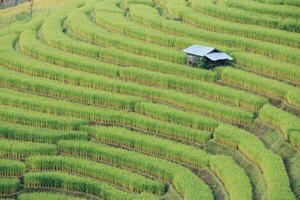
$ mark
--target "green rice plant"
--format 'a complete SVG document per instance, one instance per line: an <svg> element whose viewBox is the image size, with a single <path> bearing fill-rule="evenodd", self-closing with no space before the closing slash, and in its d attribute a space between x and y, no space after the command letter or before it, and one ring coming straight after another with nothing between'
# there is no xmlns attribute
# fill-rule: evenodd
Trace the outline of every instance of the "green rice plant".
<svg viewBox="0 0 300 200"><path fill-rule="evenodd" d="M182 78L162 75L156 74L151 72L141 71L134 69L126 69L121 69L118 71L119 77L124 80L131 80L148 85L154 85L164 88L168 87L190 93L200 92L199 96L206 96L215 100L219 100L219 97L214 98L213 95L215 95L217 91L210 91L211 95L207 93L214 88L220 91L230 90L219 95L223 97L226 95L229 96L228 99L237 98L238 91L233 90L225 87L221 87L217 85L209 85L203 82L201 82L202 85L195 81L189 80ZM54 66L49 66L49 68L56 68L51 74L56 74L55 79L59 81L58 74L65 74L62 77L64 81L68 76L73 78L76 73L77 77L76 80L84 80L84 85L87 81L92 82L90 87L97 87L97 83L101 81L101 85L109 82L113 82L114 85L119 82L109 80L104 77L100 80L95 76L88 74L85 76L89 76L89 80L82 74L78 72L72 71L74 73L67 75L67 70L63 70ZM121 81L119 85L110 90L114 91L116 90L120 90L121 84L125 87L124 91L138 91L142 90L144 91L149 90L149 93L154 94L159 91L150 88L140 89L135 85L131 84L127 84ZM29 51L33 51L34 47L29 45L29 43L34 43L31 37L30 41L22 38L31 36L27 36L30 32L24 32L21 36L21 47ZM162 95L164 99L173 97L171 101L175 102L173 100L179 101L179 96L167 91L161 91L159 95ZM38 64L34 67L40 69L38 70L36 69L34 74L43 74L43 77L48 74L44 75L44 73L50 72L48 68L41 68ZM190 101L189 105L197 101L192 96L186 97L182 96L181 101L187 102L187 99L193 98L194 99ZM252 95L247 95L244 93L239 95L244 100L249 101ZM32 68L32 61L26 65L26 69L28 68ZM24 58L22 58L19 65L23 66L25 62ZM40 57L36 52L32 54L35 57ZM201 108L204 104L200 106L193 106L193 108ZM101 86L100 89L105 89L109 86ZM222 115L229 112L221 111ZM229 95L231 92L236 94L234 95ZM218 106L215 105L210 108L211 109ZM69 63L64 65L70 67ZM129 89L129 87L134 87L134 89ZM13 66L17 66L16 62ZM217 113L214 111L210 113ZM18 60L16 57L15 62ZM42 51L46 53L46 50ZM61 73L57 73L58 70ZM201 92L203 89L205 92ZM147 96L151 95L147 93ZM262 102L262 99L258 100ZM54 60L57 62L57 59ZM157 98L154 99L157 101ZM86 66L87 64L83 65Z"/></svg>
<svg viewBox="0 0 300 200"><path fill-rule="evenodd" d="M255 95L245 92L211 83L200 82L195 80L188 80L179 77L175 79L167 79L162 83L163 87L166 87L192 94L211 99L224 103L230 104L231 105L240 106L244 108L248 109L252 111L257 111L261 106L267 102L267 99L259 97ZM126 57L118 58L119 59L126 62ZM111 52L110 55L117 55ZM148 78L145 75L144 78ZM119 56L121 54L116 54ZM139 62L137 58L137 62ZM160 83L160 87L162 87L161 85Z"/></svg>
<svg viewBox="0 0 300 200"><path fill-rule="evenodd" d="M141 4L145 5L154 6L154 2L151 0L124 0L124 2L126 5L131 4ZM108 0L107 2L109 2Z"/></svg>
<svg viewBox="0 0 300 200"><path fill-rule="evenodd" d="M219 122L206 118L201 117L195 113L191 113L179 111L173 108L157 104L155 104L140 102L142 103L136 104L135 111L135 112L152 118L155 119L164 121L177 124L183 126L191 128L195 128L195 129L212 131L215 127L216 128L219 123Z"/></svg>
<svg viewBox="0 0 300 200"><path fill-rule="evenodd" d="M208 114L218 118L221 120L223 119L224 121L223 117L219 117L223 115L225 108L227 111L227 113L233 113L230 115L234 115L234 113L237 117L238 118L234 119L236 117L232 117L232 120L230 116L226 117L229 118L228 121L246 123L251 122L253 117L251 113L245 112L241 110L240 111L237 109L224 106L216 104L217 103L211 103L208 101L203 100L201 106L203 107L202 112L205 112L203 113ZM132 110L142 113L147 113L140 110L142 108L137 104L132 104L131 109ZM179 98L181 97L177 95L171 95L171 97L179 99L181 101L185 101L183 95L183 98ZM196 103L193 103L193 99L190 99L190 105ZM42 89L38 91L35 89L36 92L42 91L44 95L44 89ZM212 111L212 112L207 111L207 108L209 108L209 106ZM32 84L33 80L34 79L31 79L30 84ZM23 86L26 85L23 81ZM220 115L217 114L217 112L220 112ZM241 117L241 116L245 116L246 117ZM41 76L45 76L44 74ZM174 110L173 108L174 112L177 112ZM59 78L54 77L57 79ZM84 78L84 76L81 77ZM65 81L65 79L62 80ZM206 109L206 110L204 109L205 107ZM195 116L196 118L198 117L196 116ZM245 122L243 121L244 119L245 121ZM60 74L63 75L65 74ZM199 110L194 110L197 111Z"/></svg>
<svg viewBox="0 0 300 200"><path fill-rule="evenodd" d="M293 106L299 109L300 109L300 91L297 87L296 89L290 90L287 92L287 96L286 98L288 103Z"/></svg>
<svg viewBox="0 0 300 200"><path fill-rule="evenodd" d="M83 105L69 102L62 101L31 95L27 95L20 93L12 93L13 95L5 99L5 95L1 95L2 99L1 104L19 107L28 110L32 110L40 112L39 114L28 111L26 115L21 113L26 111L25 110L19 109L13 109L10 107L4 106L0 106L0 110L3 114L0 112L0 120L29 125L36 127L68 130L78 130L83 125L87 125L87 120L91 123L122 126L129 127L137 130L141 130L148 133L154 134L172 139L201 144L206 143L211 138L211 134L206 131L202 131L194 129L149 118L133 113ZM213 127L209 128L209 126L216 126L216 124L209 125L210 123L203 120L204 125L198 125L201 127L207 127L204 129L213 129ZM9 112L5 111L4 108L9 108ZM61 117L55 117L51 115L58 115ZM35 119L35 122L31 122L32 119Z"/></svg>
<svg viewBox="0 0 300 200"><path fill-rule="evenodd" d="M253 92L259 93L263 95L282 100L285 100L286 94L289 90L293 89L293 86L274 80L267 78L262 77L251 73L236 69L228 67L224 69L223 69L221 73L221 80L226 83L231 85L238 86L244 89L249 90Z"/></svg>
<svg viewBox="0 0 300 200"><path fill-rule="evenodd" d="M198 18L197 13L193 16L186 20L188 22L184 23L181 23L173 20L169 20L159 15L157 11L152 8L144 6L138 5L133 5L130 10L132 19L138 22L151 27L173 35L181 36L195 39L203 45L214 46L223 50L232 51L240 50L259 54L287 62L295 64L299 64L300 62L299 52L293 48L288 47L277 44L273 44L269 42L260 41L253 39L246 39L243 37L210 31L203 28L198 28L196 29L192 26L186 23L191 23ZM178 3L170 3L173 5L168 5L169 7L174 8L173 12L175 12L174 16L177 17L186 14L191 15L195 12L189 9L184 12L181 11L182 6L177 6Z"/></svg>
<svg viewBox="0 0 300 200"><path fill-rule="evenodd" d="M291 17L296 19L300 17L299 10L295 7L283 5L277 6L279 5L268 5L261 3L253 1L254 2L248 1L247 1L227 0L224 1L224 2L226 6L240 9L248 11L252 11L254 12L267 14L273 16L279 16L284 18Z"/></svg>
<svg viewBox="0 0 300 200"><path fill-rule="evenodd" d="M260 113L259 118L260 121L275 128L278 128L284 135L285 139L289 141L292 140L292 141L293 145L298 146L300 145L299 140L297 139L299 136L300 127L300 118L299 118L294 115L277 108L271 105L266 105L261 109ZM292 134L292 139L290 137L291 132Z"/></svg>
<svg viewBox="0 0 300 200"><path fill-rule="evenodd" d="M72 12L74 10L80 11L81 12L87 15L91 14L91 12L93 9L96 3L98 3L98 0L87 0L83 3L85 4L81 6L78 6L75 8L69 11Z"/></svg>
<svg viewBox="0 0 300 200"><path fill-rule="evenodd" d="M1 158L20 159L24 159L29 156L36 155L54 155L57 153L57 149L55 145L49 144L35 143L29 142L25 142L10 140L6 140L0 139L0 156Z"/></svg>
<svg viewBox="0 0 300 200"><path fill-rule="evenodd" d="M68 175L63 173L55 172L38 172L34 173L30 172L24 175L24 184L27 189L34 188L59 189L63 190L67 192L76 192L84 194L87 194L99 197L104 200L111 199L143 199L147 195L147 198L152 200L159 199L156 196L148 194L143 194L136 195L124 192L113 187L109 185L97 182L92 179L84 178L78 176Z"/></svg>
<svg viewBox="0 0 300 200"><path fill-rule="evenodd" d="M35 78L17 73L13 74L4 68L0 68L1 73L0 78L1 78L0 83L2 86L10 88L15 88L19 90L35 93L46 96L64 99L71 101L94 105L114 108L123 109L130 111L134 111L134 105L140 100L136 97L134 98L129 96L121 95L114 94L97 90L90 88L81 87L73 85L67 84L58 83L50 80L46 80L42 78ZM12 76L6 76L9 72ZM49 79L54 76L49 75Z"/></svg>
<svg viewBox="0 0 300 200"><path fill-rule="evenodd" d="M112 47L109 47L101 49L101 54L100 58L102 61L124 66L136 67L147 70L166 74L183 76L184 77L197 80L201 80L209 82L212 82L216 80L217 76L215 72L202 69L194 68L187 67L186 65L182 65L148 57L141 55L137 55L121 50Z"/></svg>
<svg viewBox="0 0 300 200"><path fill-rule="evenodd" d="M280 5L284 5L282 4L293 6L298 6L299 8L300 4L299 1L295 0L256 0L256 1L267 4L269 6L271 4Z"/></svg>
<svg viewBox="0 0 300 200"><path fill-rule="evenodd" d="M211 131L218 126L219 123L217 121L207 118L201 117L195 114L191 113L182 112L170 107L164 106L157 104L145 103L141 103L137 104L135 108L135 112L151 117L151 118L161 120L178 124L184 126L201 130L206 130ZM45 106L45 109L38 108L36 104L37 104L39 100L48 101L47 99L43 98L37 98L18 92L11 90L4 89L0 89L0 93L1 95L0 100L0 104L5 105L18 106L16 107L28 108L34 110L39 109L38 111L55 114L48 109L45 103L41 104ZM75 133L69 132L65 132L65 135L61 132L52 132L53 139L60 136L67 139L69 134L71 139ZM3 137L16 137L20 134L16 131L5 129L6 133L3 133ZM72 117L80 118L89 119L88 114L83 116L79 114ZM84 138L84 133L79 132L77 139ZM27 132L28 139L33 139L31 135L35 135L33 130L31 134ZM48 138L47 130L41 131L46 135L44 139ZM61 115L69 115L66 113L60 112ZM37 103L32 103L33 98ZM83 113L87 113L83 109L82 110ZM77 110L74 108L73 112Z"/></svg>
<svg viewBox="0 0 300 200"><path fill-rule="evenodd" d="M76 10L71 12L68 16L67 23L68 28L73 32L88 40L93 42L104 47L113 47L121 49L138 55L142 55L180 64L186 63L186 57L184 53L171 49L133 39L124 36L113 32L109 32L90 21L87 16L80 12Z"/></svg>
<svg viewBox="0 0 300 200"><path fill-rule="evenodd" d="M208 84L206 83L200 84L195 81L190 81L182 82L182 80L178 79L173 81L174 86L177 90L182 91L182 90L188 93L205 97L205 98L220 102L226 104L232 105L234 106L241 107L246 110L255 111L259 110L262 106L268 102L268 100L259 96L248 93L244 91L237 90L229 87L222 86L215 84ZM184 87L180 86L182 84L186 85Z"/></svg>
<svg viewBox="0 0 300 200"><path fill-rule="evenodd" d="M229 195L229 199L233 199L240 200L242 199L247 200L251 200L252 198L252 188L249 179L246 174L245 171L236 164L233 159L227 156L212 156L210 160L210 169L220 178L227 190Z"/></svg>
<svg viewBox="0 0 300 200"><path fill-rule="evenodd" d="M74 53L96 57L100 56L100 48L95 46L91 46L86 43L81 41L73 42L73 40L64 35L62 31L63 27L62 26L62 21L65 20L67 13L82 3L84 1L78 0L74 1L71 1L70 4L53 12L49 17L47 17L43 24L41 28L41 33L44 40L50 45L61 49L70 51Z"/></svg>
<svg viewBox="0 0 300 200"><path fill-rule="evenodd" d="M47 16L43 13L44 14L38 14L40 15L36 16L28 22L26 21L17 21L13 23L8 26L1 28L0 33L0 37L6 36L12 34L19 34L25 29L36 29L36 27L40 27L43 23L43 22Z"/></svg>
<svg viewBox="0 0 300 200"><path fill-rule="evenodd" d="M255 0L255 1L267 4L269 5L270 4L280 5L284 4L284 1L286 0Z"/></svg>
<svg viewBox="0 0 300 200"><path fill-rule="evenodd" d="M86 177L95 178L99 180L103 181L109 184L123 188L130 192L140 193L145 192L153 193L159 195L164 194L165 190L164 184L154 180L148 179L140 175L129 172L125 170L90 161L75 158L71 157L59 156L54 157L52 156L34 156L36 157L31 157L26 160L27 166L33 171L60 171L75 174Z"/></svg>
<svg viewBox="0 0 300 200"><path fill-rule="evenodd" d="M58 130L73 131L78 130L80 126L89 124L87 120L81 120L73 118L68 117L54 116L49 114L33 112L28 110L20 109L12 107L0 105L0 118L1 122L12 123L22 125L30 126L36 128L45 128ZM31 110L37 110L37 108L33 109Z"/></svg>
<svg viewBox="0 0 300 200"><path fill-rule="evenodd" d="M145 57L141 60L138 56L134 56L131 54L126 53L122 51L110 48L104 48L102 54L105 59L114 59L111 61L124 65L129 66L133 65L139 68L143 68L147 70L160 72L165 73L170 73L176 75L182 75L186 76L190 78L212 82L212 81L216 80L216 73L210 71L191 68L186 68L186 66L165 62L158 60ZM74 67L74 63L81 64L85 67L80 67L79 69L91 70L103 73L110 76L121 76L121 72L129 70L129 69L101 62L94 60L89 59L90 62L85 61L86 58L80 57L80 63L72 59L72 58L79 59L78 56L71 55L71 58L65 58L61 55L51 53L43 51L43 54L41 54L41 50L34 50L38 47L35 46L41 46L36 40L34 33L29 31L25 31L21 36L20 40L21 42L21 47L24 52L34 57L40 58L44 58L44 60L53 62L54 57L60 57L60 62L55 60L54 64L58 64L63 65L70 67ZM127 63L129 64L124 63L124 56L128 61L132 60L132 62ZM2 41L9 46L9 40ZM43 50L49 48L44 46ZM174 70L170 71L170 69L171 68ZM174 71L175 67L177 71ZM31 43L34 42L34 45ZM97 69L95 68L97 65Z"/></svg>
<svg viewBox="0 0 300 200"><path fill-rule="evenodd" d="M21 184L20 184L18 179L5 179L1 178L0 181L0 197L3 196L12 195L16 193L20 190L22 189L22 188Z"/></svg>
<svg viewBox="0 0 300 200"><path fill-rule="evenodd" d="M237 65L235 67L241 68L246 70L272 78L293 83L294 84L300 84L300 76L299 67L295 65L279 62L275 63L273 59L267 58L266 57L255 54L242 52L236 52L232 54L237 58L238 58L236 61Z"/></svg>
<svg viewBox="0 0 300 200"><path fill-rule="evenodd" d="M101 127L95 128L87 128L92 138L100 142L144 153L150 155L160 157L177 162L187 164L199 168L209 168L213 173L217 174L219 179L221 179L232 199L247 199L251 199L252 194L251 191L251 186L248 178L244 171L235 164L229 157L219 156L214 156L210 155L204 151L197 148L174 142L163 139L161 139L151 136L144 135L121 128ZM244 195L243 197L237 195L242 191ZM227 163L225 168L222 164ZM234 172L236 176L232 176Z"/></svg>
<svg viewBox="0 0 300 200"><path fill-rule="evenodd" d="M18 58L14 59L14 66L26 67L26 71L31 74L34 72L34 75L42 77L52 75L53 79L65 82L72 82L76 81L76 85L80 85L98 89L138 96L152 101L170 104L176 107L182 107L210 116L217 118L219 120L237 124L250 124L254 116L252 114L236 108L225 106L202 99L196 98L190 95L186 95L181 93L176 93L166 90L162 90L151 87L145 87L134 84L130 84L123 81L118 81L114 79L111 79L97 75L89 74L77 71L66 70L59 67L43 63L31 64L35 60L21 59L19 55ZM34 51L36 45L40 45L34 42L34 36L33 32L27 31L21 34L20 39L20 45L24 52L29 51ZM141 79L146 80L145 73L135 70L119 69L119 77L133 76L136 79ZM40 57L39 51L31 54L35 57ZM150 78L155 73L148 73ZM160 76L162 81L165 76ZM32 39L23 39L28 37ZM139 73L136 76L135 71ZM53 62L57 62L56 58ZM17 64L16 60L20 60ZM29 63L26 66L25 63ZM75 63L74 66L78 66ZM161 81L158 78L157 81ZM45 48L44 52L46 52ZM48 53L48 46L47 51Z"/></svg>
<svg viewBox="0 0 300 200"><path fill-rule="evenodd" d="M254 39L248 39L242 38L238 36L229 36L227 34L227 39L230 37L230 40L227 40L223 37L223 40L221 35L219 35L221 40L222 40L226 43L227 42L229 47L233 46L233 45L237 47L238 48L245 48L242 50L247 51L253 51L254 53L258 53L262 54L283 60L287 61L285 62L290 62L290 60L291 59L296 59L294 63L299 65L298 59L300 58L295 54L288 59L285 58L285 56L289 56L294 53L288 53L283 51L287 51L292 52L294 48L286 47L281 46L283 45L273 44L269 43L269 42L253 40ZM201 24L201 19L199 23L197 18L201 18L201 16L198 16L197 12L194 12L191 8L190 10L186 10L186 12L182 14L183 21L190 24ZM178 9L180 8L176 6L171 7L176 10L180 11L183 9ZM297 35L295 33L296 37L292 37L292 39L296 39ZM253 15L251 15L250 19L253 19ZM296 22L291 22L291 25L295 23ZM260 15L259 19L263 18ZM277 55L282 53L282 56ZM283 35L286 32L282 32ZM218 37L216 33L215 37ZM273 16L271 19L275 18ZM280 19L279 21L284 21ZM182 0L178 0L176 1L180 1ZM171 5L175 5L177 4L173 4ZM272 31L272 29L268 31ZM256 28L259 29L260 27ZM222 8L221 11L223 11ZM277 43L279 42L274 42Z"/></svg>
<svg viewBox="0 0 300 200"><path fill-rule="evenodd" d="M12 74L7 71L0 69L1 73L0 78L0 84L3 86L42 95L47 96L54 97L74 102L87 104L97 106L119 109L131 112L135 112L155 118L170 121L172 116L169 116L167 120L162 114L158 114L161 107L176 115L184 114L186 118L193 117L195 122L214 123L193 114L190 116L181 111L177 111L176 109L161 105L157 105L144 103L139 99L130 96L120 95L115 94L82 87L67 85L63 85L59 83L56 83L39 78L33 78L17 73ZM187 100L183 97L176 95L172 95L173 99L185 102L195 107L201 105L203 109L192 109L204 114L208 114L209 116L216 117L217 119L238 124L251 124L254 118L252 113L244 110L230 107L204 100L200 103L193 102L194 98ZM174 104L184 108L185 106L176 102ZM222 116L223 112L227 110L227 116ZM146 106L149 107L156 108L155 110L147 109ZM184 122L189 119L185 119L181 116ZM252 101L252 99L248 99L248 101ZM228 96L233 94L227 94Z"/></svg>
<svg viewBox="0 0 300 200"><path fill-rule="evenodd" d="M278 29L295 32L300 32L300 27L298 23L295 26L296 20L292 19L287 19L283 20L279 17L272 16L268 16L263 14L259 14L243 10L235 9L236 8L231 8L220 5L216 5L212 3L214 1L206 1L202 4L195 0L190 0L192 7L196 9L201 12L205 12L207 14L212 15L221 19L233 21L241 23L254 24L262 26L265 26Z"/></svg>
<svg viewBox="0 0 300 200"><path fill-rule="evenodd" d="M87 81L80 82L78 81L88 79L84 75L75 72L77 77L59 68L55 69L54 66L48 68L54 68L52 71L45 68L38 67L38 64L36 65L38 69L33 68L31 64L32 62L27 61L19 57L13 60L14 64L9 64L14 67L19 66L18 70L21 70L33 75L40 74L41 77L50 76L51 79L60 80L64 82L73 82L77 85L81 84L85 86ZM58 96L61 98L66 98L72 101L74 101L74 97L71 91L76 91L77 95L75 96L79 98L79 100L75 100L86 103L86 101L91 104L99 105L103 105L102 100L95 103L95 97L90 101L87 99L92 97L82 97L83 92L89 95L85 89L79 90L78 87L72 87L67 86L67 90L60 85L56 85L56 89L52 82L43 81L43 85L41 84L42 80L40 79L30 79L30 87L35 83L34 90L33 88L29 88L26 90L33 90L38 93L42 92L43 95L51 95ZM199 109L194 111L199 111L217 118L223 120L239 124L245 124L251 123L253 118L253 114L238 109L227 107L206 101L202 99L201 103L202 110ZM185 103L187 98L174 95L168 93L164 95L169 96L175 99ZM129 110L136 110L134 101L138 101L135 99L131 102L127 98L126 100ZM104 81L95 77L90 81L94 81L90 87L95 87L100 81L102 85ZM22 88L24 91L24 86L29 84L24 78L22 79L26 82L22 82ZM105 93L100 95L94 92L95 96L105 97ZM189 105L195 104L193 99L189 99ZM223 115L225 109L229 116L224 118ZM55 89L50 92L46 90L46 86L48 88ZM123 103L116 106L121 106L121 108L125 108ZM108 101L109 105L107 106L112 106L112 101ZM109 99L110 98L115 98L115 95L110 95ZM50 85L44 86L45 83L50 83ZM73 79L66 79L67 77L71 77ZM211 112L206 111L208 107ZM118 99L124 102L123 98ZM128 91L128 87L124 87L126 88L126 91ZM58 94L55 90L59 90ZM9 77L5 75L6 79ZM192 106L195 108L197 108L197 106ZM26 65L23 63L29 63ZM44 73L41 71L45 71ZM95 80L99 80L98 82ZM100 86L101 88L104 86ZM89 92L93 90L89 90ZM216 113L220 112L220 114Z"/></svg>
<svg viewBox="0 0 300 200"><path fill-rule="evenodd" d="M166 62L148 57L141 56L135 55L111 48L101 48L101 60L110 60L110 62L117 62L119 57L123 59L119 61L122 65L134 65L145 69L149 69L152 71L159 71L159 72L175 74L195 79L202 80L212 81L216 80L216 73L209 71L190 68L185 68L187 67L173 63ZM46 40L49 45L70 52L88 56L93 57L99 57L100 55L99 47L96 47L87 43L82 44L82 42L77 41L70 38L63 34L61 25L61 21L66 17L65 11L60 11L62 12L52 14L54 17L50 16L43 25L41 30L43 39ZM81 53L91 49L92 48L97 48L96 55L92 55L92 53ZM50 23L54 24L50 27L48 26L49 22ZM48 33L50 30L56 33Z"/></svg>
<svg viewBox="0 0 300 200"><path fill-rule="evenodd" d="M163 16L167 17L167 19L175 20L176 21L182 21L182 13L188 9L189 1L188 3L184 1L180 0L177 0L173 1L177 4L173 4L165 0L155 0L156 5L159 7L161 8L159 9L165 10L164 14ZM162 12L161 10L160 12Z"/></svg>
<svg viewBox="0 0 300 200"><path fill-rule="evenodd" d="M214 82L217 78L216 73L212 71L206 71L202 69L190 68L182 65L174 64L160 60L150 58L142 56L135 56L126 52L111 48L105 48L102 52L102 60L110 62L124 66L132 66L136 68L145 69L139 72L150 74L147 71L164 73L163 74L171 77L178 78L188 80L187 78L191 79L200 80L208 82ZM127 70L120 70L120 73L124 72L127 76L130 69ZM155 73L158 75L160 73ZM120 76L122 77L122 73Z"/></svg>
<svg viewBox="0 0 300 200"><path fill-rule="evenodd" d="M44 192L33 192L29 193L25 193L21 194L18 196L18 200L42 200L40 199L47 200L86 200L83 198L78 198L68 195L56 193Z"/></svg>
<svg viewBox="0 0 300 200"><path fill-rule="evenodd" d="M0 33L0 37L2 37L6 35L15 33L19 31L22 32L20 31L24 30L24 28L29 24L23 21L18 21L13 23L12 23L8 26L1 27Z"/></svg>
<svg viewBox="0 0 300 200"><path fill-rule="evenodd" d="M297 131L293 131L289 133L289 139L291 144L297 148L300 149L300 132L299 130Z"/></svg>
<svg viewBox="0 0 300 200"><path fill-rule="evenodd" d="M193 23L194 26L208 30L223 33L236 35L270 42L285 45L287 46L300 47L300 37L297 33L287 32L282 30L278 30L267 28L261 27L257 28L257 26L250 26L247 24L235 23L227 21L222 20L215 17L210 16L200 12L189 14L189 12L186 12L184 17L181 18L186 18L186 22L190 17L197 15L197 17L192 20L188 21L188 23ZM140 11L144 11L144 15L142 15L142 20L147 15L151 16L151 9L152 11L152 15L156 14L155 10L143 5L130 5L130 13L133 20L144 24L148 22L139 21L139 18L134 18L135 16L139 17L142 12ZM187 38L186 38L188 42L192 38Z"/></svg>
<svg viewBox="0 0 300 200"><path fill-rule="evenodd" d="M98 3L94 5L94 7L101 3L102 7L103 5L103 10L108 12L115 13L120 13L124 14L124 10L122 8L126 5L127 5L128 2L135 1L135 0L119 0L121 1L117 0L107 1L104 0L100 2L96 2ZM148 0L136 0L137 3L138 2L145 2ZM119 4L118 5L118 6L115 5Z"/></svg>
<svg viewBox="0 0 300 200"><path fill-rule="evenodd" d="M1 122L0 125L0 136L1 138L17 140L32 142L45 143L52 143L54 144L61 140L87 140L87 133L82 131L64 131L54 130L42 128L33 128L29 126L27 126Z"/></svg>
<svg viewBox="0 0 300 200"><path fill-rule="evenodd" d="M186 48L186 47L197 43L197 41L192 39L186 38L182 38L170 35L145 26L142 26L124 17L123 13L119 12L110 12L107 8L108 4L105 2L112 2L110 1L103 1L95 6L95 10L96 23L101 26L105 27L107 29L115 31L127 36L135 38L140 39L146 42L149 42L167 47L175 48L179 50ZM113 4L108 6L117 6Z"/></svg>
<svg viewBox="0 0 300 200"><path fill-rule="evenodd" d="M295 6L300 7L300 2L296 0L285 0L284 3L286 5Z"/></svg>
<svg viewBox="0 0 300 200"><path fill-rule="evenodd" d="M260 168L264 177L267 187L267 199L278 200L284 199L289 200L294 200L295 198L290 188L290 185L287 173L286 173L284 164L280 156L277 155L270 150L266 149L263 143L254 135L248 132L238 128L228 125L220 125L214 133L214 139L218 142L225 144L239 151L248 159Z"/></svg>
<svg viewBox="0 0 300 200"><path fill-rule="evenodd" d="M97 161L108 163L112 165L116 165L123 168L153 176L170 183L175 187L176 191L182 195L184 199L191 199L195 200L202 199L214 199L208 186L204 184L205 183L189 170L185 168L170 162L153 157L148 156L138 153L106 146L102 144L97 144L89 142L84 142L74 141L70 142L66 141L61 141L58 146L61 153L65 155L69 155L86 158Z"/></svg>
<svg viewBox="0 0 300 200"><path fill-rule="evenodd" d="M0 162L0 177L19 177L25 174L26 167L25 164L19 161L3 159L1 159Z"/></svg>
<svg viewBox="0 0 300 200"><path fill-rule="evenodd" d="M152 136L145 135L134 131L130 131L124 128L110 127L106 127L103 126L99 127L85 127L91 137L96 141L107 144L121 147L134 150L140 152L154 156L162 157L176 162L181 162L192 165L196 167L204 168L209 166L210 155L204 151L193 147L165 139L160 138Z"/></svg>
<svg viewBox="0 0 300 200"><path fill-rule="evenodd" d="M199 116L195 113L190 113L179 111L173 108L156 104L152 104L144 102L135 105L135 112L158 119L175 123L180 125L203 130L203 129L212 130L214 129L218 122L214 122L210 120L206 120L206 119ZM249 125L253 123L254 115L253 113L230 107L221 106L217 104L212 103L204 101L196 105L203 107L202 108L201 114L213 118L217 120L224 121L228 123L244 125ZM222 117L222 113L223 113L227 113ZM213 126L214 128L208 128Z"/></svg>
<svg viewBox="0 0 300 200"><path fill-rule="evenodd" d="M102 62L98 60L83 56L74 54L48 46L48 45L37 39L36 32L26 29L20 34L19 43L21 52L34 58L57 65L64 66L68 68L74 69L87 72L90 72L103 75L110 77L118 77L120 73L119 71L130 69L131 68L126 68L111 64ZM2 45L8 46L6 51L10 50L13 55L13 51L11 42L14 38L5 40ZM52 68L54 66L47 63L42 63ZM74 39L74 43L78 42ZM26 59L24 56L22 59ZM34 63L38 63L37 61ZM51 49L51 51L48 50Z"/></svg>

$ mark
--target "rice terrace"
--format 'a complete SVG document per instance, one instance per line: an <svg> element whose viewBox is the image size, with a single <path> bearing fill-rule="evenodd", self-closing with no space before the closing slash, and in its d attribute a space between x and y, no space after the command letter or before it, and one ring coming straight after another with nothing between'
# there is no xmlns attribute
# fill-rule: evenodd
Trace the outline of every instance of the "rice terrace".
<svg viewBox="0 0 300 200"><path fill-rule="evenodd" d="M0 0L0 200L205 200L300 200L300 0Z"/></svg>

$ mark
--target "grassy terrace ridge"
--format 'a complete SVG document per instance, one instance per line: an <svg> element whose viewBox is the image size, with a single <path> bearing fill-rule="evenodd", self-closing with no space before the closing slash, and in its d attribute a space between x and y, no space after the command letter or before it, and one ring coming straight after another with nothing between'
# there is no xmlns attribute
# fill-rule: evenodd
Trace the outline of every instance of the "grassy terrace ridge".
<svg viewBox="0 0 300 200"><path fill-rule="evenodd" d="M65 195L57 193L43 192L31 192L33 193L22 194L17 198L20 200L37 200L41 199L50 200L84 200L84 198L78 198Z"/></svg>
<svg viewBox="0 0 300 200"><path fill-rule="evenodd" d="M78 0L34 0L32 17L29 2L0 10L0 200L164 200L295 200L300 199L300 107L300 3L295 0ZM187 56L182 50L194 44L214 47L227 53L234 58L233 64L206 69L203 63L198 67L187 66Z"/></svg>

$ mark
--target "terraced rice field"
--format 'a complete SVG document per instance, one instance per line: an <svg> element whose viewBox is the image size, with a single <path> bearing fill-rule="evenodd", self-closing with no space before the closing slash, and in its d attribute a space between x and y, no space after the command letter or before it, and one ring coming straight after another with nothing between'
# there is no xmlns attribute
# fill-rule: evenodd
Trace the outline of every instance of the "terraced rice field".
<svg viewBox="0 0 300 200"><path fill-rule="evenodd" d="M295 200L300 198L300 4L297 0L107 0L36 0L33 18L22 17L28 8L27 3L5 10L0 10L0 101L0 199L39 200L79 200L88 199L121 200L133 199L146 200ZM229 53L236 61L235 65L207 70L200 68L193 68L186 65L186 56L181 50L192 44L212 46Z"/></svg>

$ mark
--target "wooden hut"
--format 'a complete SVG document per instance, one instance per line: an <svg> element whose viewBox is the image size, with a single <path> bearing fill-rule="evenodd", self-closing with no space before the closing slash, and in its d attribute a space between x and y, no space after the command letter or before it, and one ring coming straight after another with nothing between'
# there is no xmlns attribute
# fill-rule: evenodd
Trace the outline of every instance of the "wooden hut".
<svg viewBox="0 0 300 200"><path fill-rule="evenodd" d="M194 67L200 67L209 68L207 69L213 68L216 66L222 66L230 64L233 60L233 58L227 54L213 47L204 46L198 45L193 45L183 50L187 55L187 64Z"/></svg>

